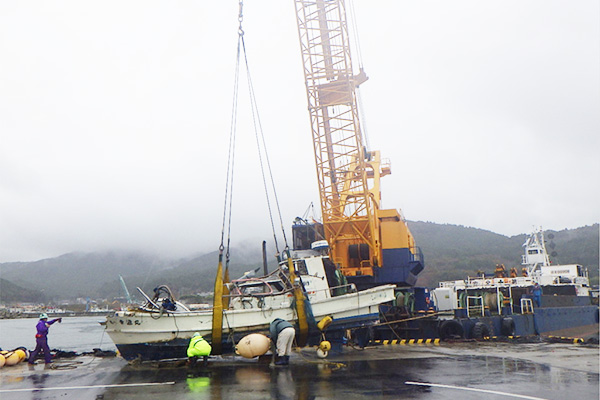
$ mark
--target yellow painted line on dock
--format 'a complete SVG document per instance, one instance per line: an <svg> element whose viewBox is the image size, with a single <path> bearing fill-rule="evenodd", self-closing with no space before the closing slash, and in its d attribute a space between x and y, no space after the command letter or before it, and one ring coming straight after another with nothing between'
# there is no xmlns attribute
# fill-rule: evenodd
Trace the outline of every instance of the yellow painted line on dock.
<svg viewBox="0 0 600 400"><path fill-rule="evenodd" d="M439 337L434 339L411 339L389 340L375 340L371 342L375 344L388 345L403 345L401 346L408 345L440 345L440 341Z"/></svg>
<svg viewBox="0 0 600 400"><path fill-rule="evenodd" d="M582 338L564 337L552 336L548 336L549 339L560 340L564 342L571 342L574 344L584 343L586 341Z"/></svg>

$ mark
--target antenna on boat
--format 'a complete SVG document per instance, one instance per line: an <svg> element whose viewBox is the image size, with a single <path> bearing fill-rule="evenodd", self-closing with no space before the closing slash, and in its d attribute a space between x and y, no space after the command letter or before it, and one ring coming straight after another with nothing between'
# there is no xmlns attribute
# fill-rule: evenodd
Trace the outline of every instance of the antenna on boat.
<svg viewBox="0 0 600 400"><path fill-rule="evenodd" d="M262 244L262 248L263 266L263 272L264 276L268 275L267 254L266 256L266 241L263 241Z"/></svg>

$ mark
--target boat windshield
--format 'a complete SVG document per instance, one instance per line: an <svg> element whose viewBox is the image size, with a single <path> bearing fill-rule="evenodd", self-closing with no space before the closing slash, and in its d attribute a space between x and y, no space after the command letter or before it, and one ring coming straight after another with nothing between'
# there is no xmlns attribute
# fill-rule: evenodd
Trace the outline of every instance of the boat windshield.
<svg viewBox="0 0 600 400"><path fill-rule="evenodd" d="M240 280L231 282L235 285L236 291L238 295L245 296L253 296L270 295L282 292L284 288L283 282L276 280L272 280L268 281L257 279L251 279L247 280Z"/></svg>

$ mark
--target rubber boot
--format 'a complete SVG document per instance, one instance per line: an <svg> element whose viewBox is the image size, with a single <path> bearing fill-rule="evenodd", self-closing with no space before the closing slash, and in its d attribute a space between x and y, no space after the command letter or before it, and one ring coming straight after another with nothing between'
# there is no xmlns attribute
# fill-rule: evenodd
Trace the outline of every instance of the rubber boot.
<svg viewBox="0 0 600 400"><path fill-rule="evenodd" d="M287 356L280 356L275 363L275 365L287 365L287 364L286 360Z"/></svg>

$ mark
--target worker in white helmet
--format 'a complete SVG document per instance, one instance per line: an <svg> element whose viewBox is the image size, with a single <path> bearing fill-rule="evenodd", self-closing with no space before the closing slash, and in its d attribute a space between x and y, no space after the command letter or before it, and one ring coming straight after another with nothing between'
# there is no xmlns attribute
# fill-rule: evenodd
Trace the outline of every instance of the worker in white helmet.
<svg viewBox="0 0 600 400"><path fill-rule="evenodd" d="M42 313L36 326L37 331L36 338L36 348L30 355L28 362L31 366L35 363L35 359L39 352L43 351L46 365L52 363L50 349L48 345L47 338L48 331L50 326L56 322L62 322L62 318L59 318L48 321L48 316L46 313Z"/></svg>

